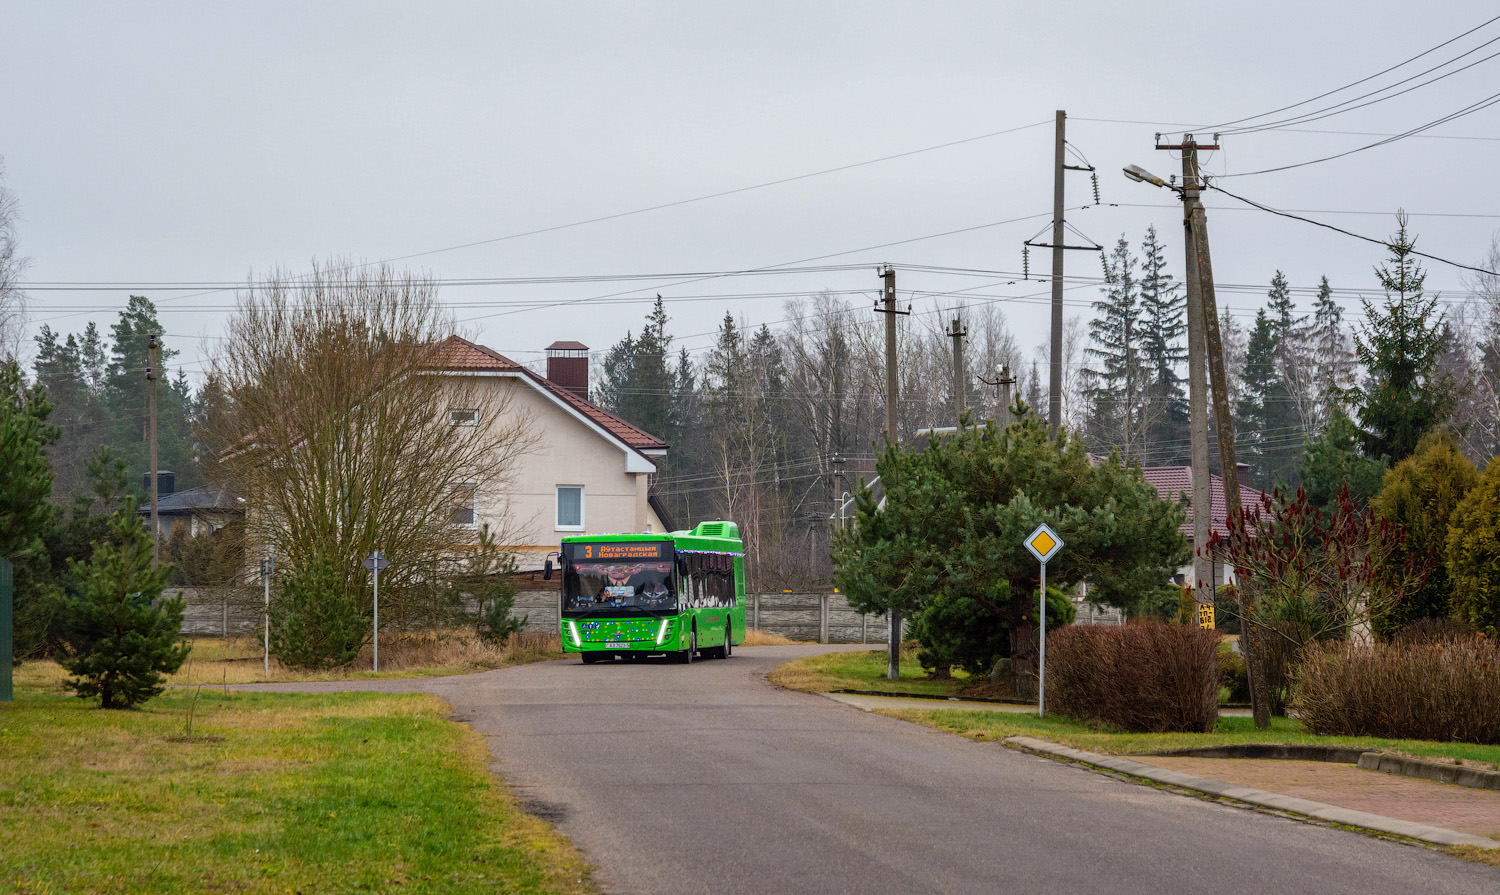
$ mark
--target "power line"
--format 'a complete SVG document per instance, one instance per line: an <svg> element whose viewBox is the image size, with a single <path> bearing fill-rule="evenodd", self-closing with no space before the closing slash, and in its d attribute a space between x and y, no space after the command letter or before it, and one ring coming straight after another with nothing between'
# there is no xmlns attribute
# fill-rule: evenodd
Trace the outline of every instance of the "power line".
<svg viewBox="0 0 1500 895"><path fill-rule="evenodd" d="M1214 125L1209 130L1221 131L1234 125L1276 114L1320 100L1367 82L1403 67L1484 28L1500 19L1500 15L1387 68L1366 77L1302 101L1263 113Z"/></svg>
<svg viewBox="0 0 1500 895"><path fill-rule="evenodd" d="M1251 176L1288 170L1308 166L1342 158L1370 149L1386 145L1418 134L1429 129L1488 108L1500 102L1500 93L1496 93L1459 110L1406 131L1381 140L1332 155L1297 163L1262 169L1254 171L1223 174L1220 178Z"/></svg>
<svg viewBox="0 0 1500 895"><path fill-rule="evenodd" d="M1238 195L1222 188L1209 181L1206 185L1233 198L1266 212L1300 221L1337 232L1350 237L1390 248L1392 247L1389 241L1361 235L1327 223L1318 221L1289 212L1278 210ZM1463 269L1492 276L1500 276L1498 272L1453 261L1413 249L1409 253Z"/></svg>

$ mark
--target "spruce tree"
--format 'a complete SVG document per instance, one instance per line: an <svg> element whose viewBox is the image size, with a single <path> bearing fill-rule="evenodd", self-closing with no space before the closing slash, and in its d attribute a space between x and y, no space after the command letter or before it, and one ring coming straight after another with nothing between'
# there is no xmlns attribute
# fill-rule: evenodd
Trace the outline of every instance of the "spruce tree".
<svg viewBox="0 0 1500 895"><path fill-rule="evenodd" d="M1297 315L1289 284L1283 272L1277 269L1272 281L1267 308L1275 330L1277 374L1284 390L1286 405L1277 411L1277 422L1283 423L1289 432L1295 428L1295 438L1287 438L1292 447L1286 452L1294 459L1305 437L1315 430L1312 390L1313 376L1308 315Z"/></svg>
<svg viewBox="0 0 1500 895"><path fill-rule="evenodd" d="M1277 433L1271 428L1283 391L1277 374L1275 328L1263 307L1258 311L1248 339L1241 393L1236 406L1236 424L1237 460L1249 464L1252 483L1257 487L1265 487L1273 481L1272 469Z"/></svg>
<svg viewBox="0 0 1500 895"><path fill-rule="evenodd" d="M162 592L172 569L168 563L153 567L151 541L131 499L112 517L110 536L96 546L89 562L73 565L74 590L63 603L62 616L68 652L59 661L73 677L63 684L83 698L98 696L104 709L130 709L162 692L164 676L179 670L191 647L179 636L185 607L181 597L163 599Z"/></svg>
<svg viewBox="0 0 1500 895"><path fill-rule="evenodd" d="M1143 407L1146 418L1144 427L1145 457L1151 465L1170 465L1188 462L1188 403L1180 370L1187 359L1186 341L1185 298L1168 271L1164 250L1153 227L1149 227L1141 246L1140 309L1140 354L1147 379Z"/></svg>
<svg viewBox="0 0 1500 895"><path fill-rule="evenodd" d="M1122 235L1106 264L1110 279L1104 288L1105 297L1093 303L1095 315L1089 326L1091 343L1084 353L1089 360L1084 396L1090 405L1085 438L1094 452L1103 453L1116 449L1129 458L1139 457L1142 447L1140 433L1142 388L1146 378L1140 358L1140 329L1139 284L1135 277L1136 261Z"/></svg>
<svg viewBox="0 0 1500 895"><path fill-rule="evenodd" d="M1355 334L1356 354L1367 373L1353 394L1360 408L1359 416L1366 454L1386 458L1393 464L1411 455L1422 436L1444 420L1452 404L1452 383L1437 374L1436 365L1444 347L1444 315L1436 309L1437 297L1426 298L1423 293L1425 275L1413 254L1415 241L1407 232L1405 214L1400 214L1398 232L1388 244L1391 261L1375 269L1386 296L1379 306L1362 298L1366 321Z"/></svg>
<svg viewBox="0 0 1500 895"><path fill-rule="evenodd" d="M1350 345L1349 335L1343 324L1343 309L1333 298L1328 278L1324 276L1320 280L1314 312L1311 339L1315 360L1313 391L1320 426L1332 418L1336 409L1347 411L1347 393L1354 383L1354 355Z"/></svg>

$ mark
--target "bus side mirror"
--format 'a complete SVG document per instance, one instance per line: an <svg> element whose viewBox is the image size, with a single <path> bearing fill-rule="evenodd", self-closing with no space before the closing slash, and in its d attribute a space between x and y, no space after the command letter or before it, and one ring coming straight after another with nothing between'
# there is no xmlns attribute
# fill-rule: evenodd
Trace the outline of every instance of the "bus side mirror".
<svg viewBox="0 0 1500 895"><path fill-rule="evenodd" d="M551 580L553 575L553 564L550 558L545 560L543 576L543 580Z"/></svg>
<svg viewBox="0 0 1500 895"><path fill-rule="evenodd" d="M685 558L679 557L676 560L676 564L679 575L683 577L687 577L689 573Z"/></svg>

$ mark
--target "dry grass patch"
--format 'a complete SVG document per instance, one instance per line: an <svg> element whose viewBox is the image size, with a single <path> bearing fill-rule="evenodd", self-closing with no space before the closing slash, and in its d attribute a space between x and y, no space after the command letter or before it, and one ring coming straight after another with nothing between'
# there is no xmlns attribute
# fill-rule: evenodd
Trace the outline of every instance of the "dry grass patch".
<svg viewBox="0 0 1500 895"><path fill-rule="evenodd" d="M287 668L271 657L269 678L265 675L263 651L259 640L252 638L188 638L194 646L188 660L177 673L168 677L167 686L221 687L242 683L337 680L381 677L419 677L463 674L564 657L558 634L529 632L515 634L503 644L489 644L470 630L457 631L429 631L392 634L381 638L381 672L373 672L373 646L367 646L353 663L342 668L319 672L305 672ZM45 692L60 693L68 672L50 660L29 661L16 669L16 684L36 687Z"/></svg>
<svg viewBox="0 0 1500 895"><path fill-rule="evenodd" d="M777 634L752 629L746 631L743 646L763 646L792 645L798 642Z"/></svg>

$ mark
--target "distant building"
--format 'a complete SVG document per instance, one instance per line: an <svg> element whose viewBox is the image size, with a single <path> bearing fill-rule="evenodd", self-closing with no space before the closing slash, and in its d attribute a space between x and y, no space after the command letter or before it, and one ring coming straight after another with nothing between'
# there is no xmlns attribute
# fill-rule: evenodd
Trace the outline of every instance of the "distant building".
<svg viewBox="0 0 1500 895"><path fill-rule="evenodd" d="M216 531L244 515L244 500L217 486L203 486L181 491L175 491L175 472L158 469L158 530L163 538L169 538L175 529L182 529L191 537ZM151 509L149 500L150 488L150 473L142 476L143 489L148 496L137 509L137 515L145 519L149 531Z"/></svg>

